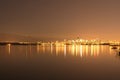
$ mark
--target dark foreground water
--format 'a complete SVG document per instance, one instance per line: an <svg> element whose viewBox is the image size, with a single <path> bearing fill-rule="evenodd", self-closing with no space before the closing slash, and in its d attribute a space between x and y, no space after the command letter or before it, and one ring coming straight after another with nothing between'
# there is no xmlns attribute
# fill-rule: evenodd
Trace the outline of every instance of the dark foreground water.
<svg viewBox="0 0 120 80"><path fill-rule="evenodd" d="M83 45L77 46L72 45L70 46L57 47L53 46L52 47L48 46L46 47L38 46L19 46L8 45L4 46L0 46L0 80L120 80L120 58L116 51L111 49L111 47L107 46L100 46L94 45L88 46L81 46Z"/></svg>

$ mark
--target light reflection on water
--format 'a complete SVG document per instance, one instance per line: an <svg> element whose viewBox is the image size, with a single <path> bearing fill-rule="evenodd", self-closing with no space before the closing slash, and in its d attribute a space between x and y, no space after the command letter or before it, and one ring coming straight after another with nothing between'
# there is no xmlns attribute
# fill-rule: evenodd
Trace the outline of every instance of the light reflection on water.
<svg viewBox="0 0 120 80"><path fill-rule="evenodd" d="M10 54L11 50L11 44L8 44L7 46L8 50L8 54Z"/></svg>
<svg viewBox="0 0 120 80"><path fill-rule="evenodd" d="M111 54L115 53L111 48L110 46L94 45L72 45L56 46L52 45L48 46L44 46L38 45L34 46L28 45L30 46L15 46L8 44L6 47L7 50L6 50L9 55L11 55L11 54L15 52L13 51L21 52L25 53L26 56L34 53L40 54L43 53L49 53L49 54L58 56L61 55L65 56L69 55L76 56L80 56L81 58L83 57L92 56L96 57L100 55L102 53L106 53L111 55Z"/></svg>

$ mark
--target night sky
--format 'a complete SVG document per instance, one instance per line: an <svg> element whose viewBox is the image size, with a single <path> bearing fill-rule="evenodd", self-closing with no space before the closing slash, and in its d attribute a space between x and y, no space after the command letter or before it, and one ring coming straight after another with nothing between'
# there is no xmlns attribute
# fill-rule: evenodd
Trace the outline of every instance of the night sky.
<svg viewBox="0 0 120 80"><path fill-rule="evenodd" d="M83 38L98 38L103 39L116 40L114 39L120 40L119 33L120 35L120 1L118 0L0 0L0 32L3 33L9 33L23 35L28 35L38 37L53 37L57 39L60 38L62 39L67 38L74 38L78 36L82 37Z"/></svg>

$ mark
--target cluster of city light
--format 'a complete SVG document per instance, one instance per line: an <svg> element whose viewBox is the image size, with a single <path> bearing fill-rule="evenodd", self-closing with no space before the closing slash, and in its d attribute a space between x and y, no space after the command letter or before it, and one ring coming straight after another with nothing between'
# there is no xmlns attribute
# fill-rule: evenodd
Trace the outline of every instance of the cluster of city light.
<svg viewBox="0 0 120 80"><path fill-rule="evenodd" d="M63 41L55 41L51 42L53 41L49 42L40 41L36 42L31 42L27 41L25 42L21 42L17 41L19 42L15 41L8 41L0 42L0 44L3 44L1 45L5 44L18 45L36 45L49 46L55 46L53 45L58 46L71 45L120 45L120 41L115 40L113 41L107 41L99 40L98 38L89 40L77 38L77 39L68 40L64 39Z"/></svg>
<svg viewBox="0 0 120 80"><path fill-rule="evenodd" d="M65 39L62 41L48 42L41 42L42 46L43 46L47 45L45 46L53 45L58 46L71 45L120 45L120 42L118 41L104 41L97 39L88 40L82 39L68 40Z"/></svg>

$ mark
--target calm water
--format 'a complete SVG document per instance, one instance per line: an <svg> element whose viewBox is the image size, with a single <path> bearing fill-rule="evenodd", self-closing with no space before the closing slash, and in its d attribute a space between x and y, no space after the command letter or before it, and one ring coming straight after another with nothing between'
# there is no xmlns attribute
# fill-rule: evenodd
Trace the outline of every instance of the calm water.
<svg viewBox="0 0 120 80"><path fill-rule="evenodd" d="M57 46L59 47L51 46L53 47L47 46L46 47L40 46L18 46L9 45L5 46L0 46L0 80L79 80L107 80L105 79L114 80L120 80L120 58L116 51L111 49L111 47L107 46L101 46L95 45L87 46L89 45L71 46L62 46L64 47Z"/></svg>

